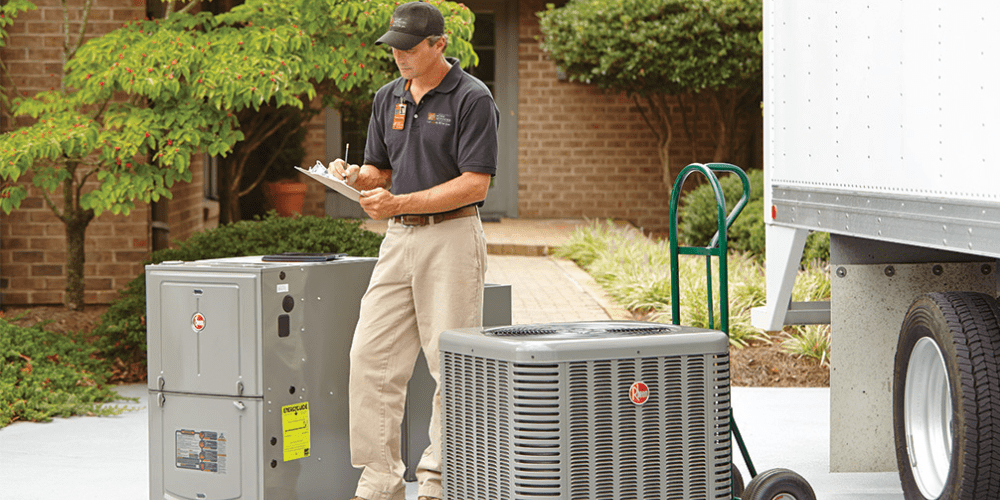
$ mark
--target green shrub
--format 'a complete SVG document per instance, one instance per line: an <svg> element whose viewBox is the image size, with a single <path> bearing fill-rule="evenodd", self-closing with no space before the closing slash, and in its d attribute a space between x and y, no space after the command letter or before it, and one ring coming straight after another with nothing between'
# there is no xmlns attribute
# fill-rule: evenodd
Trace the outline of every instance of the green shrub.
<svg viewBox="0 0 1000 500"><path fill-rule="evenodd" d="M808 238L803 252L802 263L804 264L816 261L829 262L830 258L830 233L820 232L810 234Z"/></svg>
<svg viewBox="0 0 1000 500"><path fill-rule="evenodd" d="M679 221L678 233L681 244L689 246L707 246L718 229L718 210L712 185L705 182L691 191L682 195L679 210ZM763 257L765 248L763 212L763 174L759 169L748 172L750 183L750 198L747 204L728 231L728 249L737 251L746 252L757 257ZM743 185L739 177L731 173L719 176L719 181L726 204L727 215L731 212L742 196Z"/></svg>
<svg viewBox="0 0 1000 500"><path fill-rule="evenodd" d="M18 326L0 318L0 429L13 421L49 421L53 417L65 417L84 414L105 415L122 413L123 408L102 405L120 398L106 382L107 362L98 356L97 349L75 334L56 333L45 330L43 324L26 327Z"/></svg>
<svg viewBox="0 0 1000 500"><path fill-rule="evenodd" d="M707 181L682 196L679 211L678 235L682 245L693 246L707 246L718 229L717 215L718 211L713 189ZM750 181L750 199L728 231L728 249L740 252L746 252L762 261L765 256L765 236L763 186L763 173L757 169L747 173ZM815 260L829 261L829 233L814 233L809 236L801 261L803 265ZM719 181L727 207L727 212L731 211L742 197L742 183L738 176L731 174L726 174L719 177Z"/></svg>
<svg viewBox="0 0 1000 500"><path fill-rule="evenodd" d="M323 252L346 253L352 256L377 256L383 236L360 228L360 222L311 216L281 217L273 211L262 218L238 222L195 234L174 248L155 251L145 263L152 264L173 260L184 261L242 256L275 254L286 252ZM146 337L146 303L145 272L130 282L101 318L93 333L101 338L97 341L107 359L119 358L125 366L123 378L127 380L145 375Z"/></svg>
<svg viewBox="0 0 1000 500"><path fill-rule="evenodd" d="M170 260L188 261L205 259L255 255L263 255L287 252L340 252L355 256L376 256L383 236L360 228L360 222L311 216L281 217L274 210L263 217L238 222L195 234L174 248L154 252L149 261L155 263Z"/></svg>

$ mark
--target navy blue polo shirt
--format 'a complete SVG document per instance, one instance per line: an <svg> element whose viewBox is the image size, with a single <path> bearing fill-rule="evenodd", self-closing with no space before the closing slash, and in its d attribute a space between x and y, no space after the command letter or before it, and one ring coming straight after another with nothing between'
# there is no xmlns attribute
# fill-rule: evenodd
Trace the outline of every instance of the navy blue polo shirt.
<svg viewBox="0 0 1000 500"><path fill-rule="evenodd" d="M497 164L499 111L486 85L463 70L457 59L447 58L452 67L440 84L423 96L419 105L415 104L403 78L399 78L381 88L376 94L373 104L365 152L365 162L378 168L392 170L392 193L398 195L425 190L460 176L464 172L475 172L495 175ZM402 130L393 130L393 121L396 105L401 102L406 104L405 122Z"/></svg>

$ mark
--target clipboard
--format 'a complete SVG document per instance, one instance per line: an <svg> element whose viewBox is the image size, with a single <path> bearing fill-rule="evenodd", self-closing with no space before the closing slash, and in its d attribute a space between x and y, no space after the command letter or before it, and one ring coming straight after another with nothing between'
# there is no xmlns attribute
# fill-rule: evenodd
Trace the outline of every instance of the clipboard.
<svg viewBox="0 0 1000 500"><path fill-rule="evenodd" d="M341 180L317 174L314 174L305 169L296 166L295 168L306 175L315 180L318 181L348 198L356 202L359 202L360 196L360 192L356 189L348 185Z"/></svg>

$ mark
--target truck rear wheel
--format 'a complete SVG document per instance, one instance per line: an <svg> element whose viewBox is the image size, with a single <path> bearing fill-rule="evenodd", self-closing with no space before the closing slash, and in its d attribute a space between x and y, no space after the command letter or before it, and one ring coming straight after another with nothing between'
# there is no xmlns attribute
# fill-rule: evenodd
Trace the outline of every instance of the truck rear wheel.
<svg viewBox="0 0 1000 500"><path fill-rule="evenodd" d="M896 456L904 494L907 499L965 499L1000 498L1000 338L1000 309L994 297L979 293L949 292L928 294L916 299L905 316L898 343L894 369L893 410Z"/></svg>

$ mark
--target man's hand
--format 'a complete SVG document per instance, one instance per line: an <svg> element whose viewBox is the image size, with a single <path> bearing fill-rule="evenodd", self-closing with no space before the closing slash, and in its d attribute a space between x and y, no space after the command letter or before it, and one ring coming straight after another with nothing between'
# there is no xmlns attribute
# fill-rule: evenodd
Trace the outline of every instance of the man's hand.
<svg viewBox="0 0 1000 500"><path fill-rule="evenodd" d="M362 191L359 202L364 211L374 220L383 220L399 214L398 207L398 199L388 191L382 188L376 188L371 190Z"/></svg>
<svg viewBox="0 0 1000 500"><path fill-rule="evenodd" d="M342 159L335 159L328 167L329 173L336 179L342 180L349 186L354 187L359 175L361 168L356 165L349 165Z"/></svg>
<svg viewBox="0 0 1000 500"><path fill-rule="evenodd" d="M367 164L361 166L355 165L349 165L340 158L329 164L328 169L329 173L336 179L343 180L347 185L359 190L371 190L377 188L381 188L390 189L392 170L381 170L373 165Z"/></svg>

